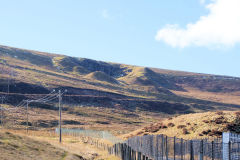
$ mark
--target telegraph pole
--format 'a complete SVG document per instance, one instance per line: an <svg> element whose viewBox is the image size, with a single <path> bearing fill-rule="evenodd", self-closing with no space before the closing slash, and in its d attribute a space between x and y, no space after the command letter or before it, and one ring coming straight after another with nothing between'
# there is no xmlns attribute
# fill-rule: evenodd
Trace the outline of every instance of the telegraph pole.
<svg viewBox="0 0 240 160"><path fill-rule="evenodd" d="M4 97L1 97L1 105L2 103L1 108L1 125L3 128L3 101Z"/></svg>
<svg viewBox="0 0 240 160"><path fill-rule="evenodd" d="M27 132L28 134L29 121L28 115L28 111L29 101L27 99L27 126L26 130L27 128Z"/></svg>
<svg viewBox="0 0 240 160"><path fill-rule="evenodd" d="M62 114L61 116L62 112L61 103L62 99L61 90L59 90L59 96L58 94L59 102L59 141L61 144L62 140L62 127L61 124L62 126L61 121L62 116L61 118Z"/></svg>

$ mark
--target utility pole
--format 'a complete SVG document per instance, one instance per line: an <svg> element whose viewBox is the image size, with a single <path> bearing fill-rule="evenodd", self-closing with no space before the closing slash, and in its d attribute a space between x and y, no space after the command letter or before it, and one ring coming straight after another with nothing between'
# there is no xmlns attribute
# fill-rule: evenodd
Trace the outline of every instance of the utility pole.
<svg viewBox="0 0 240 160"><path fill-rule="evenodd" d="M3 101L4 97L1 97L1 105L2 103L1 108L1 125L3 128Z"/></svg>
<svg viewBox="0 0 240 160"><path fill-rule="evenodd" d="M29 121L28 115L28 111L29 101L27 99L27 112L26 110L27 114L27 127L26 130L27 128L27 132L28 134Z"/></svg>
<svg viewBox="0 0 240 160"><path fill-rule="evenodd" d="M62 116L61 118L62 114L61 116L62 112L61 103L62 99L61 90L59 90L59 96L58 94L59 102L59 141L61 144L62 140L62 131L61 120Z"/></svg>

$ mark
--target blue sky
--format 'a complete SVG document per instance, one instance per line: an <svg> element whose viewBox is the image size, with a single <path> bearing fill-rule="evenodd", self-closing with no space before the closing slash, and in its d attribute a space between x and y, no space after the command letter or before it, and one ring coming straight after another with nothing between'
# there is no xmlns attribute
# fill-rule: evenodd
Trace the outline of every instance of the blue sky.
<svg viewBox="0 0 240 160"><path fill-rule="evenodd" d="M229 6L224 8L235 11L233 7L236 6L237 0L215 0L211 1L195 0L154 0L150 1L144 0L54 0L10 0L6 1L0 0L0 44L16 47L69 55L69 56L82 57L105 61L144 66L177 70L235 76L240 77L240 54L239 35L236 29L230 27L239 25L238 14L231 16L231 13L221 15L225 12L220 5ZM228 23L223 22L219 17L225 17ZM228 4L232 1L232 5Z"/></svg>

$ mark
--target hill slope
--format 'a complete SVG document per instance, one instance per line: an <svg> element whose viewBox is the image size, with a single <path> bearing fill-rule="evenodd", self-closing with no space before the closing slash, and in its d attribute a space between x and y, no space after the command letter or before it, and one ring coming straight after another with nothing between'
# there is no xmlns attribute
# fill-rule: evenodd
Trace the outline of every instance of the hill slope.
<svg viewBox="0 0 240 160"><path fill-rule="evenodd" d="M240 112L222 111L218 111L216 112L211 112L199 113L189 114L178 116L172 118L164 119L158 123L152 124L141 129L139 129L135 131L123 136L124 137L126 138L139 135L139 136L143 135L154 134L164 134L169 136L172 137L176 136L177 137L187 139L202 138L217 137L221 137L222 133L223 132L232 131L230 132L240 133Z"/></svg>
<svg viewBox="0 0 240 160"><path fill-rule="evenodd" d="M15 160L17 159L22 160L43 159L60 160L64 159L73 160L83 160L85 159L77 155L73 155L61 149L55 147L49 144L44 142L40 142L29 138L16 135L13 134L8 132L4 132L0 131L0 159L3 160Z"/></svg>
<svg viewBox="0 0 240 160"><path fill-rule="evenodd" d="M83 105L92 105L102 107L114 108L115 106L119 106L125 109L133 112L139 110L157 113L169 114L190 113L221 109L234 110L238 109L240 104L239 98L240 96L240 78L224 76L210 75L194 73L164 70L160 69L142 67L98 61L82 58L70 57L62 55L46 53L9 47L5 46L0 46L0 92L7 92L8 90L13 93L48 93L50 90L59 88L68 89L68 95L80 95L71 98L71 101L65 97L65 103ZM27 99L26 95L22 96L10 95L7 103L16 104L23 99ZM8 87L8 82L11 85Z"/></svg>

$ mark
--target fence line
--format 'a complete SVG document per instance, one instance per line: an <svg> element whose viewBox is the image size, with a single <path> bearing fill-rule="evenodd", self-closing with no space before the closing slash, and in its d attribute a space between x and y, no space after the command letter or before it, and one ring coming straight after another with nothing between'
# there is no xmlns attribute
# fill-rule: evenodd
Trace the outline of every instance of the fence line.
<svg viewBox="0 0 240 160"><path fill-rule="evenodd" d="M240 143L235 141L227 143L223 143L222 139L218 139L210 140L206 139L198 140L200 139L188 140L181 139L174 137L168 137L164 135L145 135L145 136L129 138L125 143L130 147L136 152L140 152L144 155L148 156L148 158L156 160L240 160ZM227 157L223 157L224 154Z"/></svg>
<svg viewBox="0 0 240 160"><path fill-rule="evenodd" d="M228 143L224 143L220 138L212 140L206 139L198 140L200 139L186 140L174 137L170 137L163 135L149 135L133 137L124 142L120 140L116 140L117 138L112 135L104 136L103 132L99 131L87 130L63 129L63 133L71 136L75 136L82 137L84 142L90 144L107 151L111 154L115 155L119 157L123 160L161 160L240 160L240 143L238 139L240 136L235 134L230 134L229 139L233 140ZM104 139L109 141L115 145L106 144L99 139ZM110 141L114 139L116 138L114 141Z"/></svg>
<svg viewBox="0 0 240 160"><path fill-rule="evenodd" d="M107 141L112 143L113 144L119 143L123 143L124 141L117 137L106 131L89 130L83 129L76 129L62 128L62 132L63 134L77 137L89 137L97 139L107 140ZM57 128L55 129L56 133L59 133L59 129Z"/></svg>

